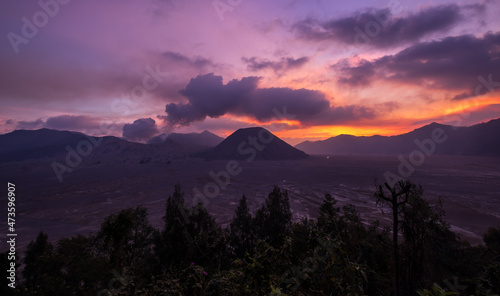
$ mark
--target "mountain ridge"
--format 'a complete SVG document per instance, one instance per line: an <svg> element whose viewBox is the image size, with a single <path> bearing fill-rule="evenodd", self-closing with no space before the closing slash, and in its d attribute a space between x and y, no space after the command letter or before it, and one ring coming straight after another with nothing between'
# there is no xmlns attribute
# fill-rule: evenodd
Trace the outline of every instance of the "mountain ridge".
<svg viewBox="0 0 500 296"><path fill-rule="evenodd" d="M500 156L500 119L493 119L488 122L466 127L458 127L441 124L434 122L424 126L417 128L410 132L398 135L390 136L382 136L378 135L370 136L363 136L341 135L318 141L305 141L298 144L295 147L304 151L309 154L325 155L338 154L406 154L418 148L415 142L427 139L432 139L432 135L435 130L441 130L447 138L443 143L436 143L435 154L446 155L455 155Z"/></svg>

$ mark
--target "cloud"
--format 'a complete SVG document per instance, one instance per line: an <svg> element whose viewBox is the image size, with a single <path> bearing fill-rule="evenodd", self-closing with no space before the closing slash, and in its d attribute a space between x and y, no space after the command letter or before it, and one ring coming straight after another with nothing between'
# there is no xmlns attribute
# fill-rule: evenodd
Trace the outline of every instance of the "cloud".
<svg viewBox="0 0 500 296"><path fill-rule="evenodd" d="M247 64L247 69L251 71L257 71L266 69L270 69L276 72L281 72L302 67L309 61L309 57L303 57L295 59L290 57L284 57L280 59L282 60L276 61L271 61L266 59L262 59L255 57L247 58L243 57L242 61Z"/></svg>
<svg viewBox="0 0 500 296"><path fill-rule="evenodd" d="M195 58L189 58L186 56L179 53L170 51L167 51L162 54L162 56L172 61L180 63L186 64L193 67L198 69L203 68L209 66L215 66L215 65L212 60L198 56Z"/></svg>
<svg viewBox="0 0 500 296"><path fill-rule="evenodd" d="M500 118L500 104L489 104L478 107L473 107L469 109L461 110L457 112L441 116L437 116L413 122L414 125L420 126L424 124L428 124L432 122L437 122L443 124L455 126L470 126L478 124L483 122L487 122L493 119Z"/></svg>
<svg viewBox="0 0 500 296"><path fill-rule="evenodd" d="M44 123L42 119L39 118L39 119L32 121L18 121L16 124L16 129L30 130L37 129L44 127Z"/></svg>
<svg viewBox="0 0 500 296"><path fill-rule="evenodd" d="M29 101L33 109L47 102L58 102L61 106L84 99L93 104L110 104L117 98L129 98L133 96L132 91L136 88L148 84L146 95L146 99L178 99L179 80L184 81L193 74L180 74L186 65L169 63L157 54L148 56L137 61L131 60L116 62L113 58L96 57L91 60L99 65L87 63L82 52L82 61L66 60L60 57L56 57L46 52L34 53L28 52L20 56L11 56L0 54L0 78L0 99L15 103L20 100ZM73 52L73 46L67 51L77 55L81 52ZM196 64L204 64L203 60L196 60Z"/></svg>
<svg viewBox="0 0 500 296"><path fill-rule="evenodd" d="M121 130L123 125L118 123L110 123L105 121L100 118L86 115L59 115L61 116L50 117L45 120L40 118L32 121L17 121L13 119L9 119L4 123L7 125L14 125L16 130L22 129L27 130L31 130L43 128L58 130L63 130L80 132L95 136L109 135L114 134L118 131Z"/></svg>
<svg viewBox="0 0 500 296"><path fill-rule="evenodd" d="M44 125L44 127L51 129L63 130L82 131L87 130L98 129L101 119L94 117L82 115L62 115L60 116L52 117L47 119Z"/></svg>
<svg viewBox="0 0 500 296"><path fill-rule="evenodd" d="M296 120L305 125L324 125L341 123L375 117L375 113L371 108L354 105L344 106L330 106L330 103L322 92L314 90L283 88L258 88L260 77L245 77L240 80L231 80L224 86L222 76L217 76L212 73L194 77L180 93L188 99L188 103L171 103L166 105L167 116L163 117L170 125L185 126L198 121L202 121L206 118L217 118L226 114L251 117L261 122L287 120Z"/></svg>
<svg viewBox="0 0 500 296"><path fill-rule="evenodd" d="M334 19L324 22L314 19L308 19L298 22L293 25L293 29L300 38L314 41L333 40L350 45L366 44L373 47L382 48L390 47L418 40L427 35L447 29L461 20L461 8L455 4L443 5L428 8L404 17L394 17L389 9L381 9L377 10L371 9L366 12L358 13L348 17L338 19Z"/></svg>
<svg viewBox="0 0 500 296"><path fill-rule="evenodd" d="M375 75L376 71L374 64L366 60L361 60L355 67L351 67L348 61L345 59L329 67L334 70L340 70L343 76L338 79L338 82L342 84L347 84L354 87L358 86L369 85L371 82L371 78Z"/></svg>
<svg viewBox="0 0 500 296"><path fill-rule="evenodd" d="M385 56L371 61L363 60L356 65L350 65L347 61L342 61L332 66L342 77L338 79L339 83L347 84L351 86L368 85L376 80L384 80L417 85L428 88L449 90L460 93L453 98L456 100L463 99L499 89L500 85L500 32L495 33L489 33L480 38L470 35L465 35L445 38L441 40L416 44L394 55Z"/></svg>
<svg viewBox="0 0 500 296"><path fill-rule="evenodd" d="M126 139L132 141L145 141L156 135L158 132L158 128L154 119L150 118L144 118L135 120L132 124L125 124L123 127L123 132L122 136Z"/></svg>

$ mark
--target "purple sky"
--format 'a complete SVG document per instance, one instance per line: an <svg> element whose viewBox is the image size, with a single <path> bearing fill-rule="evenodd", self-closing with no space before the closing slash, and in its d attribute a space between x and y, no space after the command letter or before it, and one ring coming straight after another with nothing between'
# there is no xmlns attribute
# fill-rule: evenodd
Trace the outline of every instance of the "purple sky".
<svg viewBox="0 0 500 296"><path fill-rule="evenodd" d="M120 0L91 1L42 0L38 1L3 1L0 8L0 134L19 129L47 128L80 131L96 135L109 134L140 141L163 132L185 132L209 130L223 136L241 127L260 125L268 128L294 145L304 139L320 139L344 133L362 135L402 133L432 121L468 125L500 117L500 3L496 1L293 1L229 0L205 1L149 0L142 1Z"/></svg>

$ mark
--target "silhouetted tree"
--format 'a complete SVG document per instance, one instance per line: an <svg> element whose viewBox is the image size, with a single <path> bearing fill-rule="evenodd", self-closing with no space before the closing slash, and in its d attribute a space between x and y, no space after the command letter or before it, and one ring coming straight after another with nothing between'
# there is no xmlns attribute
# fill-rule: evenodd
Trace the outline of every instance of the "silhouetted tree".
<svg viewBox="0 0 500 296"><path fill-rule="evenodd" d="M110 258L110 262L113 267L134 266L146 258L149 258L153 250L153 241L155 233L155 229L150 224L147 218L147 210L141 206L134 209L125 209L116 214L112 214L105 219L97 236L97 238L102 245L103 250L106 250Z"/></svg>
<svg viewBox="0 0 500 296"><path fill-rule="evenodd" d="M319 209L319 216L317 220L317 224L320 229L326 233L332 233L337 234L339 230L339 216L340 208L336 207L335 206L337 202L330 194L326 194L321 205Z"/></svg>
<svg viewBox="0 0 500 296"><path fill-rule="evenodd" d="M60 273L61 265L54 253L54 246L48 241L48 237L45 233L40 232L35 241L31 241L27 248L25 255L24 262L25 266L22 274L25 280L26 287L30 295L60 295L63 282Z"/></svg>
<svg viewBox="0 0 500 296"><path fill-rule="evenodd" d="M191 245L189 245L189 259L197 264L207 267L218 268L220 265L220 259L225 250L226 241L222 234L222 231L215 221L215 220L208 212L201 202L199 203L191 209L189 217L189 223L187 227Z"/></svg>
<svg viewBox="0 0 500 296"><path fill-rule="evenodd" d="M483 235L483 239L485 243L487 248L494 252L500 254L500 227L490 227L487 232Z"/></svg>
<svg viewBox="0 0 500 296"><path fill-rule="evenodd" d="M449 225L442 220L444 214L439 203L436 206L432 207L422 198L423 190L421 186L413 186L408 196L408 201L401 211L401 215L402 225L401 230L404 240L403 249L403 259L405 267L405 276L407 283L408 294L415 294L416 286L423 287L430 286L433 282L424 282L424 275L430 276L434 272L436 275L443 274L445 270L438 268L438 265L443 266L442 259L452 255L456 240L455 236L449 229Z"/></svg>
<svg viewBox="0 0 500 296"><path fill-rule="evenodd" d="M291 226L291 221L292 215L290 209L288 194L286 191L282 192L281 189L275 186L272 192L267 197L264 205L257 211L255 219L256 230L260 238L268 241L270 245L277 248L283 243L286 236L290 234Z"/></svg>
<svg viewBox="0 0 500 296"><path fill-rule="evenodd" d="M184 202L183 193L181 190L180 185L176 184L174 189L174 193L167 200L165 216L163 217L164 223L164 228L161 236L156 243L156 247L162 268L165 268L174 266L177 267L182 263L186 263L188 261L187 255L193 243L191 236L188 232L187 225L189 222L189 211L187 211Z"/></svg>
<svg viewBox="0 0 500 296"><path fill-rule="evenodd" d="M111 268L105 255L97 250L94 237L87 237L82 235L78 235L71 238L65 238L58 241L56 249L56 254L57 260L61 262L61 278L62 282L61 289L64 295L88 295L95 294L104 287L107 287L110 280L111 272Z"/></svg>
<svg viewBox="0 0 500 296"><path fill-rule="evenodd" d="M244 258L246 253L254 248L255 244L254 231L252 225L252 217L249 211L247 203L247 199L245 195L243 195L235 211L233 219L230 224L229 229L229 243L235 254L237 258Z"/></svg>
<svg viewBox="0 0 500 296"><path fill-rule="evenodd" d="M401 209L408 201L411 191L415 189L415 185L410 183L409 181L399 181L393 188L387 183L384 184L391 195L387 194L382 185L379 185L375 194L377 201L383 201L388 203L392 210L393 238L393 247L394 269L394 290L396 296L401 296L400 281L400 262L399 253L398 236L400 219Z"/></svg>

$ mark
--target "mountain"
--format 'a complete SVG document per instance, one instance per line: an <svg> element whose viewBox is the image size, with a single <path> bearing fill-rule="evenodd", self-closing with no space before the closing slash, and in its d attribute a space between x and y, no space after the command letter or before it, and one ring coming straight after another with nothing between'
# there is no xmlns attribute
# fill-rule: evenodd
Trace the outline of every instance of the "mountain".
<svg viewBox="0 0 500 296"><path fill-rule="evenodd" d="M149 144L162 143L168 140L173 141L181 145L186 153L190 154L202 151L214 147L220 143L225 139L205 130L201 133L189 133L185 134L181 133L162 134L152 138L146 142Z"/></svg>
<svg viewBox="0 0 500 296"><path fill-rule="evenodd" d="M434 123L427 125L405 134L390 137L382 136L360 137L349 135L341 135L320 141L306 141L294 146L310 154L320 154L324 155L331 154L407 154L415 150L420 150L424 152L432 152L432 154L449 155L500 156L500 119L496 119L488 122L468 127L456 127Z"/></svg>
<svg viewBox="0 0 500 296"><path fill-rule="evenodd" d="M304 159L309 156L302 151L298 150L263 128L258 127L239 129L229 136L219 144L213 148L194 155L208 160L221 159L244 160L251 161L255 159L260 160L276 160L299 159Z"/></svg>
<svg viewBox="0 0 500 296"><path fill-rule="evenodd" d="M69 154L83 156L82 158L100 161L121 161L125 160L138 161L145 159L149 161L154 158L170 158L182 154L182 146L170 140L160 144L149 145L138 143L129 142L116 137L109 136L101 137L92 137L82 133L74 132L45 129L37 130L19 130L6 134L0 136L0 162L17 161L55 157L63 158Z"/></svg>
<svg viewBox="0 0 500 296"><path fill-rule="evenodd" d="M81 141L87 139L85 135L81 133L64 131L59 131L47 129L42 129L38 130L17 130L7 134L0 135L0 161L15 161L45 157L55 155L65 151L65 146L75 146Z"/></svg>

